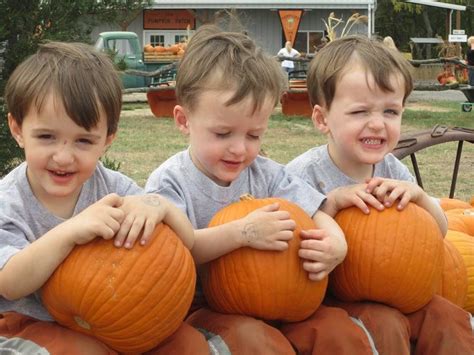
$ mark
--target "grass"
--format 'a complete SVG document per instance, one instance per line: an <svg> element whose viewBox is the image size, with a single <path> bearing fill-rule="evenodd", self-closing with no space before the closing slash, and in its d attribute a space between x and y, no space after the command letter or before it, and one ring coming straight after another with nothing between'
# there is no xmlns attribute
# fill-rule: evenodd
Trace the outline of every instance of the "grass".
<svg viewBox="0 0 474 355"><path fill-rule="evenodd" d="M139 185L144 186L148 175L160 164L173 154L186 148L188 143L175 127L172 119L158 119L153 116L146 104L125 104L121 120L118 137L107 154L107 158L120 164L120 171L135 179ZM264 138L263 151L269 157L283 164L312 147L326 143L325 137L314 130L311 121L304 117L289 117L276 113L271 119L268 130ZM431 102L417 102L417 106L427 108L422 110L407 108L404 114L402 132L407 133L431 128L436 124L464 127L474 129L474 112L466 113L461 111L460 103L443 101ZM453 142L434 146L417 153L417 158L425 190L433 196L439 197L448 196L450 188L452 169L455 157L457 144ZM455 197L468 201L474 193L474 144L465 143L461 161ZM410 158L406 158L402 161L411 168ZM440 111L432 111L433 107Z"/></svg>

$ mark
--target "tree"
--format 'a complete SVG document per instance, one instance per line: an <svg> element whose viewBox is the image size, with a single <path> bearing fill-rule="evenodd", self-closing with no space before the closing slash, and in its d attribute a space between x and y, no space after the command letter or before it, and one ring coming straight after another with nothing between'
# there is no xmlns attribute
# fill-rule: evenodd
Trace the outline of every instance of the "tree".
<svg viewBox="0 0 474 355"><path fill-rule="evenodd" d="M89 43L93 26L99 23L118 23L123 28L131 22L144 7L150 5L150 0L135 1L125 0L32 0L25 1L12 0L0 0L0 99L3 95L6 82L17 65L29 55L35 52L40 43L51 40L62 41L77 41ZM11 139L6 121L6 108L0 103L0 164L0 176L2 176L10 169L12 164L21 159L21 151L16 147L16 143Z"/></svg>

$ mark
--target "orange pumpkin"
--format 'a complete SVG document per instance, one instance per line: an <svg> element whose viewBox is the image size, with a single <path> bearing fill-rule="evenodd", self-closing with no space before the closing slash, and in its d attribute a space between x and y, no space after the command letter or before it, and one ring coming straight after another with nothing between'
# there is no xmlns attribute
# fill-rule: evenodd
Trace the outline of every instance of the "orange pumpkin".
<svg viewBox="0 0 474 355"><path fill-rule="evenodd" d="M452 209L467 208L471 208L470 204L464 201L458 199L450 198L440 198L440 205L444 211L447 211Z"/></svg>
<svg viewBox="0 0 474 355"><path fill-rule="evenodd" d="M474 236L474 208L469 208L467 209L454 209L446 211L446 215L448 223L448 229L465 233Z"/></svg>
<svg viewBox="0 0 474 355"><path fill-rule="evenodd" d="M468 283L467 270L462 255L453 243L445 236L444 243L444 266L441 281L437 293L462 308L466 303L468 287Z"/></svg>
<svg viewBox="0 0 474 355"><path fill-rule="evenodd" d="M144 46L144 52L151 53L149 52L154 52L154 46L150 44L148 44Z"/></svg>
<svg viewBox="0 0 474 355"><path fill-rule="evenodd" d="M130 250L115 247L112 240L105 241L100 237L85 245L76 246L43 287L42 298L47 309L57 322L71 329L93 336L119 352L138 353L150 350L178 329L189 309L194 293L196 276L194 263L190 253L171 229L167 225L161 224L155 229L151 242L145 246L137 245Z"/></svg>
<svg viewBox="0 0 474 355"><path fill-rule="evenodd" d="M467 294L465 302L463 308L469 312L474 313L474 238L464 233L455 231L448 230L445 239L449 240L458 251L463 259L464 263L467 273Z"/></svg>
<svg viewBox="0 0 474 355"><path fill-rule="evenodd" d="M288 211L297 225L288 249L284 251L264 251L246 247L235 250L209 263L207 271L203 276L203 288L207 301L213 309L223 313L243 314L269 320L300 321L314 313L321 303L327 287L327 278L319 282L309 280L307 272L302 267L303 260L297 255L300 243L300 231L316 228L314 222L300 207L284 199L272 198L243 200L232 204L219 211L210 222L209 227L221 225L244 217L256 209L276 202L280 203L280 210Z"/></svg>
<svg viewBox="0 0 474 355"><path fill-rule="evenodd" d="M366 300L380 302L394 307L405 313L409 313L418 310L430 301L440 281L443 264L443 241L441 233L435 220L427 211L411 202L401 211L393 207L380 212L372 208L367 216L357 208L353 207L340 211L336 216L336 220L344 231L348 245L348 254L344 260L330 275L330 285L335 296L345 301L361 301Z"/></svg>
<svg viewBox="0 0 474 355"><path fill-rule="evenodd" d="M474 206L474 195L473 195L470 200L470 204L473 208Z"/></svg>

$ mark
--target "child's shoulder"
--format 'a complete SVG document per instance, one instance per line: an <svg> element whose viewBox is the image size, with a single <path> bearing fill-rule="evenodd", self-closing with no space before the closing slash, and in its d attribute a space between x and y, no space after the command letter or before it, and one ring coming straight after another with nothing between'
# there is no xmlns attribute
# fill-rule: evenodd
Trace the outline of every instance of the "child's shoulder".
<svg viewBox="0 0 474 355"><path fill-rule="evenodd" d="M296 157L292 160L286 165L288 169L300 169L304 170L313 165L320 165L322 161L326 161L329 157L327 150L327 145L323 145L321 146L317 146L312 148L308 150Z"/></svg>

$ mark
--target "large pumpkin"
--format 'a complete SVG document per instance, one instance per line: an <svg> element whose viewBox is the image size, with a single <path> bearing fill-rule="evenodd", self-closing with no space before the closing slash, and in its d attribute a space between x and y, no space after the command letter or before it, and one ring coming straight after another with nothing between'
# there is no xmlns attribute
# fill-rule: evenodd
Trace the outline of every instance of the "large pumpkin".
<svg viewBox="0 0 474 355"><path fill-rule="evenodd" d="M466 209L452 209L446 212L448 223L448 229L461 232L469 235L474 236L474 208L470 208Z"/></svg>
<svg viewBox="0 0 474 355"><path fill-rule="evenodd" d="M444 266L439 289L437 293L460 307L463 308L466 302L468 287L468 281L467 270L462 256L457 247L449 239L447 235L444 240ZM448 234L454 232L448 231Z"/></svg>
<svg viewBox="0 0 474 355"><path fill-rule="evenodd" d="M203 286L205 295L208 302L213 309L223 313L243 314L269 320L300 321L310 316L320 306L327 287L327 278L319 282L309 280L307 272L302 267L303 260L297 255L300 244L300 231L317 228L312 219L300 208L296 205L283 199L273 198L243 200L232 204L219 211L210 222L209 227L221 225L244 217L256 209L276 202L280 203L280 210L288 211L297 225L288 249L284 251L265 251L244 247L227 254L209 263L207 271L203 276Z"/></svg>
<svg viewBox="0 0 474 355"><path fill-rule="evenodd" d="M463 308L469 312L474 313L474 237L468 235L464 233L456 231L449 230L445 238L450 241L462 256L467 273L467 294L465 302Z"/></svg>
<svg viewBox="0 0 474 355"><path fill-rule="evenodd" d="M394 307L405 313L410 313L422 307L430 301L439 285L443 264L443 241L441 233L435 220L427 211L411 202L402 211L398 211L395 207L387 208L381 212L371 208L368 216L355 207L348 208L339 212L336 216L336 220L344 231L348 245L348 252L346 258L330 275L330 285L335 296L345 301L362 301L366 300L380 302Z"/></svg>
<svg viewBox="0 0 474 355"><path fill-rule="evenodd" d="M98 238L87 244L75 247L63 263L59 266L43 288L42 298L46 307L52 316L61 324L71 329L93 336L119 352L134 353L144 352L153 348L179 328L187 312L193 298L196 278L194 264L190 253L171 229L166 225L160 224L155 230L150 243L145 246L136 245L130 250L115 247L112 240Z"/></svg>

